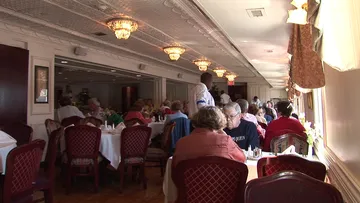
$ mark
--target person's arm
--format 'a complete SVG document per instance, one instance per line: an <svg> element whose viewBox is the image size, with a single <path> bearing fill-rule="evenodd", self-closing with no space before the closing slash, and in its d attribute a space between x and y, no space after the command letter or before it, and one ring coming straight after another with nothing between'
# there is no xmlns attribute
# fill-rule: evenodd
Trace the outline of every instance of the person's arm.
<svg viewBox="0 0 360 203"><path fill-rule="evenodd" d="M196 103L196 104L198 108L199 109L205 106L207 106L207 102L206 93L207 90L203 88L197 88L196 93L195 99Z"/></svg>
<svg viewBox="0 0 360 203"><path fill-rule="evenodd" d="M229 135L228 142L228 147L230 158L231 156L234 160L239 161L243 163L246 161L246 157L242 150L243 149L240 149L238 145L234 142L230 136Z"/></svg>
<svg viewBox="0 0 360 203"><path fill-rule="evenodd" d="M221 100L220 101L221 105L222 104L226 103L225 102L222 94L220 97Z"/></svg>
<svg viewBox="0 0 360 203"><path fill-rule="evenodd" d="M256 126L251 123L251 126L250 124L247 130L247 132L249 139L248 143L250 143L248 144L252 147L252 151L255 147L259 147L259 137L258 135Z"/></svg>

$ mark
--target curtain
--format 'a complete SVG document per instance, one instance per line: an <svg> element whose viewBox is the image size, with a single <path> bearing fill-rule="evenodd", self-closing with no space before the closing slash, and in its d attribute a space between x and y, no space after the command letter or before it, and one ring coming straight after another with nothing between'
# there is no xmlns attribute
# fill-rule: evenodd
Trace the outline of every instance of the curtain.
<svg viewBox="0 0 360 203"><path fill-rule="evenodd" d="M292 55L290 65L290 77L292 78L292 82L302 88L308 88L310 89L323 87L325 84L325 78L323 70L322 62L320 57L313 49L312 26L311 24L301 25L293 24L293 28L289 43L288 53Z"/></svg>
<svg viewBox="0 0 360 203"><path fill-rule="evenodd" d="M320 5L318 13L314 25L319 29L322 34L321 45L318 51L319 51L323 61L339 71L343 71L360 68L360 0L323 0Z"/></svg>

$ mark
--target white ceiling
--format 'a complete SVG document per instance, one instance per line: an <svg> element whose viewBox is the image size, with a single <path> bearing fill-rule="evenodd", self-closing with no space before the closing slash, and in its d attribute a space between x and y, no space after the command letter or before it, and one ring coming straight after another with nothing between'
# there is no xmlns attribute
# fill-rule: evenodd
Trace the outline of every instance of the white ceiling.
<svg viewBox="0 0 360 203"><path fill-rule="evenodd" d="M214 22L226 34L236 47L240 49L244 55L267 81L274 87L285 87L288 77L289 61L287 51L287 47L290 33L291 25L286 23L287 15L287 11L291 9L290 0L201 0L194 0L197 4ZM251 17L246 9L261 9L264 15L261 17Z"/></svg>
<svg viewBox="0 0 360 203"><path fill-rule="evenodd" d="M257 78L263 80L263 76L273 87L284 87L287 76L287 59L286 50L289 28L286 24L286 11L290 4L289 0L194 0L196 4L192 1L176 0L43 0L26 0L21 1L7 0L0 0L0 21L18 25L42 33L106 50L127 57L136 58L140 61L155 63L175 69L180 69L197 74L201 73L191 61L201 57L206 57L213 62L212 68L222 66L239 75L238 82L245 78ZM110 19L121 15L131 16L139 22L139 29L126 41L116 39L113 32L106 27L105 22ZM170 62L167 55L163 53L162 48L177 42L187 48L186 53L176 62ZM257 19L250 19L247 15L246 8L257 8L264 7L267 16ZM107 35L99 37L93 34L97 32L101 32Z"/></svg>

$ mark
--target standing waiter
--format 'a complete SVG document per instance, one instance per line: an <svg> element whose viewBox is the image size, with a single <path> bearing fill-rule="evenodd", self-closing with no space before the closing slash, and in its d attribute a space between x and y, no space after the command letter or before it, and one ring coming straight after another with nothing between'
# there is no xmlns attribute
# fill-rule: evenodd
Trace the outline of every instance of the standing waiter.
<svg viewBox="0 0 360 203"><path fill-rule="evenodd" d="M196 113L201 108L205 106L215 106L215 103L213 98L209 91L211 89L213 82L212 74L206 72L201 75L200 80L201 82L197 85L193 89L190 94L189 109L189 117L190 117Z"/></svg>

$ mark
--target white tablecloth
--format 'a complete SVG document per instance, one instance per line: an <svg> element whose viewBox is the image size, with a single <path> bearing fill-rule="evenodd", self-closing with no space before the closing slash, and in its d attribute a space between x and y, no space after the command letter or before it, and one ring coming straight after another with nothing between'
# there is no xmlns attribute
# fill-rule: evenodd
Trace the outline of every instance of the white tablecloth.
<svg viewBox="0 0 360 203"><path fill-rule="evenodd" d="M163 190L165 197L165 203L175 202L175 201L177 197L177 189L171 177L171 173L172 157L170 157L167 162L163 185ZM247 182L253 179L257 179L257 160L247 160L245 164L247 165L248 169L248 175ZM267 152L263 152L261 157L272 157L276 156L271 153ZM312 159L312 158L313 157L309 158Z"/></svg>
<svg viewBox="0 0 360 203"><path fill-rule="evenodd" d="M151 137L151 139L162 133L163 133L164 127L164 122L152 122L148 124L148 128L149 126L152 130Z"/></svg>
<svg viewBox="0 0 360 203"><path fill-rule="evenodd" d="M16 140L9 135L2 131L0 131L0 168L0 172L3 174L5 174L7 156L11 150L17 146L16 144Z"/></svg>

